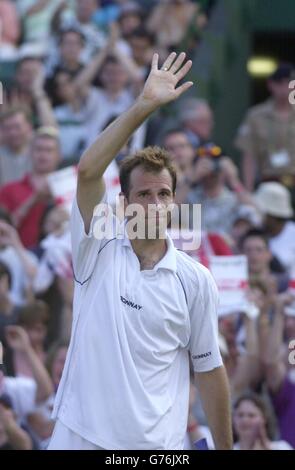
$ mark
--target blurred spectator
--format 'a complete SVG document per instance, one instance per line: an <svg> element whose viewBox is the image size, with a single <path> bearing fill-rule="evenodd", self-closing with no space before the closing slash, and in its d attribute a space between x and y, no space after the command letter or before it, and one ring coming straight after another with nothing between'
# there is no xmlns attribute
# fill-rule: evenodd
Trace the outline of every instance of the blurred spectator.
<svg viewBox="0 0 295 470"><path fill-rule="evenodd" d="M33 134L30 114L25 108L19 107L14 107L0 115L1 136L2 144L0 147L0 186L21 178L31 170L30 148L30 144Z"/></svg>
<svg viewBox="0 0 295 470"><path fill-rule="evenodd" d="M272 417L264 400L255 394L249 393L245 393L239 397L234 405L234 414L233 419L234 429L237 437L237 441L234 447L235 450L291 450L292 448L287 442L274 440L275 436L275 432L272 420Z"/></svg>
<svg viewBox="0 0 295 470"><path fill-rule="evenodd" d="M239 130L236 142L237 147L241 150L243 159L243 176L246 187L250 190L253 190L255 181L259 181L267 179L273 179L278 180L289 187L294 187L295 165L295 112L294 108L289 101L289 93L290 95L289 83L294 73L294 67L290 64L281 64L275 72L270 77L267 84L272 97L265 102L250 109L244 121Z"/></svg>
<svg viewBox="0 0 295 470"><path fill-rule="evenodd" d="M83 87L79 86L78 80L73 79L71 75L65 70L61 69L56 71L54 79L54 83L56 94L59 100L64 103L54 109L55 118L59 127L62 159L72 162L78 162L87 144L89 129L96 120L98 107L97 102L99 98L95 87Z"/></svg>
<svg viewBox="0 0 295 470"><path fill-rule="evenodd" d="M192 205L192 209L194 204L202 204L202 230L219 233L226 234L230 232L236 212L238 208L239 204L252 204L252 199L241 184L236 166L233 163L230 158L226 157L217 158L204 156L197 159L192 177L195 186L190 190L187 196L186 202ZM191 225L193 224L192 220L193 212L191 212Z"/></svg>
<svg viewBox="0 0 295 470"><path fill-rule="evenodd" d="M0 450L32 450L33 447L31 439L28 433L21 427L17 421L16 416L13 410L12 402L8 395L5 394L1 395L0 393Z"/></svg>
<svg viewBox="0 0 295 470"><path fill-rule="evenodd" d="M176 201L179 204L184 203L188 193L193 183L192 179L193 171L193 164L195 157L195 151L183 129L179 128L174 128L167 131L162 140L163 145L170 155L173 163L177 171L177 178Z"/></svg>
<svg viewBox="0 0 295 470"><path fill-rule="evenodd" d="M19 326L7 326L6 331L8 342L13 351L17 351L27 359L33 372L34 379L26 377L14 377L4 376L2 382L0 377L0 393L7 394L12 403L13 409L16 414L18 423L25 423L27 415L35 409L36 405L45 401L50 397L53 392L53 387L49 376L45 368L30 344L29 338L25 330Z"/></svg>
<svg viewBox="0 0 295 470"><path fill-rule="evenodd" d="M111 116L118 115L125 111L132 104L134 99L132 94L127 87L128 81L128 74L124 67L117 58L110 56L105 59L105 60L101 68L101 72L100 76L102 87L97 89L99 94L97 102L97 109L100 109L100 113L96 117L96 121L94 124L93 129L89 130L90 137L89 138L89 142L94 139L105 126Z"/></svg>
<svg viewBox="0 0 295 470"><path fill-rule="evenodd" d="M136 30L139 30L142 24L142 11L138 3L134 2L129 2L129 1L121 6L120 10L120 14L118 20L119 25L121 34L123 38L128 40Z"/></svg>
<svg viewBox="0 0 295 470"><path fill-rule="evenodd" d="M211 140L214 123L213 113L210 107L206 101L202 99L194 98L186 99L182 101L180 112L180 121L190 140L193 146L196 148Z"/></svg>
<svg viewBox="0 0 295 470"><path fill-rule="evenodd" d="M150 33L143 27L138 28L133 30L128 37L128 43L131 47L132 57L139 70L143 81L145 79L148 73L151 61L155 46L155 41L154 36Z"/></svg>
<svg viewBox="0 0 295 470"><path fill-rule="evenodd" d="M44 363L46 356L44 348L47 331L47 325L49 318L49 313L48 306L40 300L29 302L27 305L20 308L18 314L18 325L22 327L27 334L31 347L42 363ZM6 337L8 345L13 351L13 355L12 359L13 363L14 375L18 376L33 377L33 371L31 363L23 352L22 350L15 349L13 340L14 336L9 334L9 328Z"/></svg>
<svg viewBox="0 0 295 470"><path fill-rule="evenodd" d="M287 306L294 303L294 296L289 293L284 293L277 298L275 303L274 316L273 322L268 331L262 350L262 359L264 364L266 381L269 389L278 419L281 437L287 441L295 448L295 428L293 425L295 418L295 375L288 358L289 353L288 348L289 342L295 338L295 316L285 314L285 310Z"/></svg>
<svg viewBox="0 0 295 470"><path fill-rule="evenodd" d="M46 88L51 98L53 98L53 102L55 105L55 96L52 81L54 78L56 71L61 68L65 70L73 76L83 69L82 54L84 43L84 36L79 28L71 26L61 30L59 34L59 42L57 50L53 49L52 55L50 56L46 65L47 73L47 78Z"/></svg>
<svg viewBox="0 0 295 470"><path fill-rule="evenodd" d="M8 59L10 57L11 53L17 45L20 37L20 24L19 19L15 5L14 1L8 0L0 0L0 34L1 52L1 56L5 55ZM5 49L5 51L2 50Z"/></svg>
<svg viewBox="0 0 295 470"><path fill-rule="evenodd" d="M219 331L225 343L221 350L224 363L226 368L230 383L232 397L234 399L238 396L245 390L256 387L259 383L261 379L261 365L259 360L260 356L259 341L259 332L256 318L252 317L250 309L258 307L260 316L264 314L266 306L263 297L262 300L257 294L257 290L253 285L248 289L249 309L242 312L234 312L223 315L219 318Z"/></svg>
<svg viewBox="0 0 295 470"><path fill-rule="evenodd" d="M157 36L158 47L162 50L162 54L167 54L167 52L177 48L179 44L184 38L190 25L193 24L198 28L203 27L206 21L205 15L200 12L200 6L196 3L189 0L163 0L153 9L147 24L149 30Z"/></svg>
<svg viewBox="0 0 295 470"><path fill-rule="evenodd" d="M293 216L290 193L284 186L276 182L267 182L260 185L256 193L255 199L258 208L264 216L263 225L266 232L269 238L269 244L272 254L277 257L284 267L289 270L295 265L295 223L290 220Z"/></svg>
<svg viewBox="0 0 295 470"><path fill-rule="evenodd" d="M6 185L0 189L0 204L8 210L19 232L21 240L26 247L32 247L36 245L39 239L40 223L41 218L46 206L51 201L51 196L48 185L47 176L52 172L56 170L60 160L59 143L56 129L41 128L34 138L32 145L32 159L33 167L32 172L27 174L23 179Z"/></svg>
<svg viewBox="0 0 295 470"><path fill-rule="evenodd" d="M4 327L7 325L16 323L18 318L18 309L13 303L10 297L11 281L11 274L6 264L0 261L0 342L4 344Z"/></svg>
<svg viewBox="0 0 295 470"><path fill-rule="evenodd" d="M241 204L238 208L233 221L232 229L230 234L231 240L231 244L232 248L235 253L240 253L240 244L244 236L252 229L261 227L262 221L261 215L255 207L248 204Z"/></svg>
<svg viewBox="0 0 295 470"><path fill-rule="evenodd" d="M24 42L36 42L42 45L45 52L47 48L47 42L50 36L51 30L51 22L56 11L64 1L62 0L17 0L17 7L23 23Z"/></svg>
<svg viewBox="0 0 295 470"><path fill-rule="evenodd" d="M30 296L32 289L32 283L37 271L37 259L32 253L25 249L16 230L11 224L10 219L6 212L0 209L0 261L6 264L10 272L11 282L10 297L12 302L17 305L23 305Z"/></svg>
<svg viewBox="0 0 295 470"><path fill-rule="evenodd" d="M273 295L279 292L285 291L288 287L289 277L286 272L279 273L275 272L272 272L271 263L273 256L270 250L267 235L261 230L257 229L253 229L244 235L241 241L241 252L246 255L248 260L249 276L250 274L252 280L256 279L262 281Z"/></svg>
<svg viewBox="0 0 295 470"><path fill-rule="evenodd" d="M46 449L53 431L55 422L51 418L54 402L56 392L60 382L66 358L68 347L68 342L56 342L51 347L48 353L46 364L53 384L54 392L45 402L36 407L34 411L28 415L28 419L29 429L38 443L40 449Z"/></svg>
<svg viewBox="0 0 295 470"><path fill-rule="evenodd" d="M58 288L62 299L62 308L61 315L58 320L58 339L68 339L70 335L72 319L73 281L72 256L71 240L69 230L69 213L61 207L53 207L47 213L44 219L43 226L43 231L47 236L41 241L40 246L42 252L36 276L33 285L34 291L38 294L45 292L56 282L56 288Z"/></svg>
<svg viewBox="0 0 295 470"><path fill-rule="evenodd" d="M87 63L98 50L105 46L106 40L106 36L105 32L97 20L101 10L99 7L99 2L96 0L80 0L75 2L75 7L71 14L64 14L60 10L61 16L59 23L60 29L70 28L72 27L78 29L82 34L84 38L84 45L81 57L83 62Z"/></svg>

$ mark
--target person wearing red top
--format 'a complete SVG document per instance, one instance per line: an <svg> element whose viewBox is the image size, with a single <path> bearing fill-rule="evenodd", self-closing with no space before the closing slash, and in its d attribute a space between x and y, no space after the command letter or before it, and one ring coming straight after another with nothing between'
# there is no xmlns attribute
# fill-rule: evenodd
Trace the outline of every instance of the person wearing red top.
<svg viewBox="0 0 295 470"><path fill-rule="evenodd" d="M57 133L44 129L37 132L32 144L32 154L33 170L22 179L5 185L0 190L0 205L8 210L17 229L24 246L28 248L34 247L39 242L40 227L40 223L45 210L51 200L51 196L47 181L47 175L56 170L60 161L59 144Z"/></svg>

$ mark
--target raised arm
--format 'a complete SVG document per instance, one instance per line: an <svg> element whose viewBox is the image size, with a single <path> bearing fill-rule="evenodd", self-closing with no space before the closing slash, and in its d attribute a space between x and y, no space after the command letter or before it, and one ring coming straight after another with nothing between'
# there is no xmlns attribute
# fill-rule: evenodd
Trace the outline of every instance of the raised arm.
<svg viewBox="0 0 295 470"><path fill-rule="evenodd" d="M284 307L294 301L294 297L288 292L278 296L275 307L273 321L268 333L263 350L261 351L266 381L269 388L272 393L277 393L279 390L288 371L284 362L283 352L284 312Z"/></svg>
<svg viewBox="0 0 295 470"><path fill-rule="evenodd" d="M114 121L110 126L109 125L83 155L80 161L78 169L78 179L77 200L84 222L86 232L88 232L94 209L101 199L105 191L105 187L103 179L103 174L108 166L128 140L133 133L145 120L152 113L161 106L176 99L192 85L192 82L187 82L177 87L178 82L185 77L191 67L191 61L187 61L184 65L185 57L185 53L181 53L177 58L175 53L171 53L164 63L160 70L158 66L158 54L154 54L150 73L148 77L142 92L137 99L131 108Z"/></svg>
<svg viewBox="0 0 295 470"><path fill-rule="evenodd" d="M26 358L28 362L31 367L33 375L37 385L36 400L37 404L44 401L53 393L53 387L51 380L47 371L45 367L32 347L30 343L29 338L27 333L22 327L14 325L6 326L6 338L9 345L14 351L18 351L22 353Z"/></svg>

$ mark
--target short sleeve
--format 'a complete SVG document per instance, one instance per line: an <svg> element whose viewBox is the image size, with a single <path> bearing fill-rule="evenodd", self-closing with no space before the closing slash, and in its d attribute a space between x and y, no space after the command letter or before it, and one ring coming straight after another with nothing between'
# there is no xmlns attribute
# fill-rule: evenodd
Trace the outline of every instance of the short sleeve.
<svg viewBox="0 0 295 470"><path fill-rule="evenodd" d="M110 239L115 238L114 225L114 218L111 212L111 209L107 202L106 194L101 202L95 207L88 234L85 233L84 222L78 206L76 198L74 198L71 215L71 235L72 253L73 269L76 282L83 285L87 281L94 269L99 251Z"/></svg>
<svg viewBox="0 0 295 470"><path fill-rule="evenodd" d="M205 372L221 366L223 364L219 348L218 333L218 323L217 310L219 298L217 287L215 282L209 271L204 267L200 265L199 270L198 279L197 294L190 307L190 315L191 333L189 347L194 370L196 372Z"/></svg>

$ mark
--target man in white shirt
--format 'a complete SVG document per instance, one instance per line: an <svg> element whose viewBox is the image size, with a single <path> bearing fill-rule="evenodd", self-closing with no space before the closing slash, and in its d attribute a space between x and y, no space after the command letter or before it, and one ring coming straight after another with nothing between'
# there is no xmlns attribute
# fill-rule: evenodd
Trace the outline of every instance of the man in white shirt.
<svg viewBox="0 0 295 470"><path fill-rule="evenodd" d="M219 351L216 313L218 296L215 283L207 270L184 254L176 250L170 238L132 238L126 223L124 236L103 239L99 233L100 218L92 215L99 201L105 202L104 171L136 129L158 107L176 99L191 86L193 82L187 82L177 87L178 82L185 77L191 66L191 60L184 64L185 54L171 53L159 70L158 54L154 54L151 71L144 88L134 105L107 128L84 154L79 164L77 198L73 205L72 230L73 265L76 283L74 301L72 337L62 379L58 390L53 416L58 420L48 449L183 449L188 417L189 379L189 352L191 356L197 383L216 448L231 449L232 443L228 382ZM126 209L135 202L144 210L141 222L147 222L149 227L161 228L162 215L174 199L176 175L167 153L163 149L150 147L139 152L122 163L120 175L121 187ZM153 217L148 214L149 205L157 208Z"/></svg>

